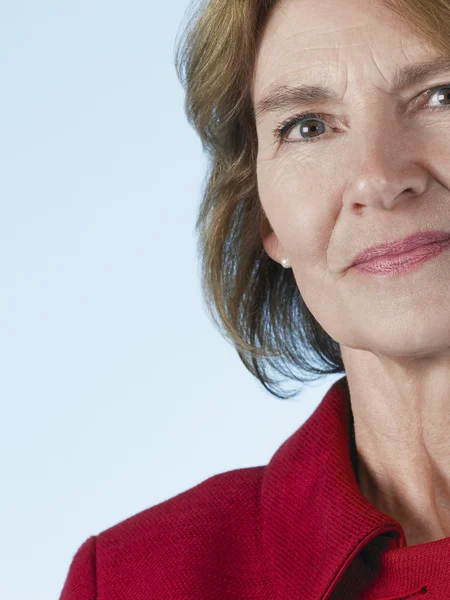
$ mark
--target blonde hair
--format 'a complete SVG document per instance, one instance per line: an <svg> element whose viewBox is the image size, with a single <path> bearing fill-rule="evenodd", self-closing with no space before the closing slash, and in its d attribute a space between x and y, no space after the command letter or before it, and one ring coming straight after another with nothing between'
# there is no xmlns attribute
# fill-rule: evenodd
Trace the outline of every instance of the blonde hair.
<svg viewBox="0 0 450 600"><path fill-rule="evenodd" d="M295 381L306 383L325 375L345 372L339 344L327 334L308 309L299 291L291 269L285 269L267 255L263 247L263 234L272 231L258 197L256 171L257 137L254 113L250 90L258 44L270 13L279 0L204 0L191 5L186 17L187 23L175 51L175 65L178 77L185 90L185 110L189 122L195 129L210 160L202 191L202 199L195 227L198 237L198 250L201 262L203 299L210 316L222 335L235 347L242 362L270 393L281 399L289 398L299 392L283 392L277 380L269 377L268 368ZM450 55L450 0L379 0L379 4L393 11L438 52Z"/></svg>

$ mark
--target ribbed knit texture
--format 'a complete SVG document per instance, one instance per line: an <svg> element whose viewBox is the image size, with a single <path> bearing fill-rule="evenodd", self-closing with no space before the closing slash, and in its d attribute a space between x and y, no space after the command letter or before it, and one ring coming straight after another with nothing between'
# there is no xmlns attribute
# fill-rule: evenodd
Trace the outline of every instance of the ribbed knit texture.
<svg viewBox="0 0 450 600"><path fill-rule="evenodd" d="M71 563L60 600L404 600L450 600L450 538L408 547L400 523L380 511L361 494L355 474L357 457L347 379L343 377L334 383L311 416L281 445L267 465L233 470L213 476L192 488L139 513L88 539L80 546Z"/></svg>

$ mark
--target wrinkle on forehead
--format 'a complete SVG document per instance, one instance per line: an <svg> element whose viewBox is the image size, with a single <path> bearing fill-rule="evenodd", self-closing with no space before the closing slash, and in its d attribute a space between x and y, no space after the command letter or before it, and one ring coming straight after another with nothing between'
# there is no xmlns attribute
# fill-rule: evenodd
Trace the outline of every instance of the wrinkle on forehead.
<svg viewBox="0 0 450 600"><path fill-rule="evenodd" d="M411 60L419 59L427 53L424 42L387 9L374 8L367 0L326 0L318 5L316 0L285 0L274 7L265 28L256 59L251 90L253 99L257 91L279 82L283 83L298 82L302 72L316 74L316 80L306 83L319 83L318 78L325 75L327 80L319 82L323 85L330 85L330 77L347 86L350 72L361 69L364 76L368 73L370 64L375 65L375 69L382 77L380 85L385 81L389 88L386 69L395 68L395 61L404 62L405 48L411 47Z"/></svg>

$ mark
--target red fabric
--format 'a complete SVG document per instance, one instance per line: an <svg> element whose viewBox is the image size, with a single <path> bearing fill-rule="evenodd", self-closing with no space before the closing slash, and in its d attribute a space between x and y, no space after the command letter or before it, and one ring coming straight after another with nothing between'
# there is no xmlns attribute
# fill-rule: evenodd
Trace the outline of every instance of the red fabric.
<svg viewBox="0 0 450 600"><path fill-rule="evenodd" d="M355 475L352 415L346 376L334 383L309 419L282 444L267 465L233 470L213 476L192 488L137 514L86 540L77 551L70 566L60 600L350 600L450 599L450 538L408 547L400 524L367 501L360 491Z"/></svg>

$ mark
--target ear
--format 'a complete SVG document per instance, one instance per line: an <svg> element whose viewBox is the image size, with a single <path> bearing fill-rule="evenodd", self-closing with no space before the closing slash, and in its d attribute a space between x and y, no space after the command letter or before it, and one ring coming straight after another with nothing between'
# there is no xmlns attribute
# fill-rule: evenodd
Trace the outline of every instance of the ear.
<svg viewBox="0 0 450 600"><path fill-rule="evenodd" d="M260 235L263 242L263 246L265 251L269 257L276 262L280 264L283 257L283 250L280 243L278 238L273 229L267 217L264 212L262 212L259 225Z"/></svg>
<svg viewBox="0 0 450 600"><path fill-rule="evenodd" d="M263 245L266 252L273 260L281 264L281 259L283 258L282 249L277 236L274 231L270 231L263 236Z"/></svg>

